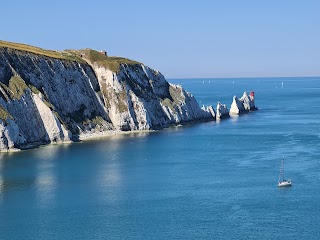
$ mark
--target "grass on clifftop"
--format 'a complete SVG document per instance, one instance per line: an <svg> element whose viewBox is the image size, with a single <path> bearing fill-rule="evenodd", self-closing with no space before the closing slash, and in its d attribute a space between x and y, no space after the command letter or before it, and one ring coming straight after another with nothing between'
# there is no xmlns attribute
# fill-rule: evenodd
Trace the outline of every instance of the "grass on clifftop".
<svg viewBox="0 0 320 240"><path fill-rule="evenodd" d="M35 54L53 58L71 61L76 61L81 63L85 63L83 58L92 63L96 62L99 65L109 69L114 72L118 73L121 64L124 63L130 65L140 64L139 62L131 60L126 58L118 57L111 57L104 55L97 51L91 49L79 50L71 50L59 51L47 50L37 47L32 46L25 44L9 42L0 40L0 48L5 48L28 52Z"/></svg>
<svg viewBox="0 0 320 240"><path fill-rule="evenodd" d="M97 63L99 65L111 70L112 71L118 73L120 68L120 65L123 64L133 65L140 64L139 62L125 58L112 56L108 56L104 55L97 51L90 49L84 49L86 50L74 51L69 51L74 53L76 53L75 52L80 55L85 59L93 64L93 63Z"/></svg>
<svg viewBox="0 0 320 240"><path fill-rule="evenodd" d="M84 62L79 56L72 54L68 52L61 52L57 51L47 50L40 48L32 46L26 44L16 43L9 42L0 40L0 47L18 50L32 53L40 55L54 58L59 59L73 61Z"/></svg>

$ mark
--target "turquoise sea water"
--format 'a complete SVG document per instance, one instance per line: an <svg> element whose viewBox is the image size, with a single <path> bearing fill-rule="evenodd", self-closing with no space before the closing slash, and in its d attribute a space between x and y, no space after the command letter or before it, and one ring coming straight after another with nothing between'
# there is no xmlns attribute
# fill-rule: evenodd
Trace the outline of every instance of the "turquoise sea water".
<svg viewBox="0 0 320 240"><path fill-rule="evenodd" d="M67 145L48 146L13 154L0 154L0 239L206 239L320 239L320 78L264 78L258 79L173 79L168 81L181 84L197 98L199 104L215 104L219 101L230 106L234 94L241 96L244 90L254 90L259 111L219 122L210 122L171 128L156 132L118 136L103 140ZM278 189L277 183L281 160L284 156L286 175L293 180L293 187Z"/></svg>

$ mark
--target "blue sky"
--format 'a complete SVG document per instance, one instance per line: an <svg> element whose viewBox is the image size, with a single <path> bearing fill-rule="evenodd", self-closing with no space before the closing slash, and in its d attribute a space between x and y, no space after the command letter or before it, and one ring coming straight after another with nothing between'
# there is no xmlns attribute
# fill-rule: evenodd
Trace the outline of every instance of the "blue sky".
<svg viewBox="0 0 320 240"><path fill-rule="evenodd" d="M320 76L320 0L271 0L265 1L251 0L229 0L169 1L165 0L157 1L129 0L115 1L92 0L65 1L59 0L49 1L37 0L21 1L9 0L1 3L0 26L0 39L15 42L20 42L48 49L79 49L84 48L103 49L107 50L109 55L114 55L126 57L140 61L151 67L159 70L168 78L219 77L241 77L300 76Z"/></svg>

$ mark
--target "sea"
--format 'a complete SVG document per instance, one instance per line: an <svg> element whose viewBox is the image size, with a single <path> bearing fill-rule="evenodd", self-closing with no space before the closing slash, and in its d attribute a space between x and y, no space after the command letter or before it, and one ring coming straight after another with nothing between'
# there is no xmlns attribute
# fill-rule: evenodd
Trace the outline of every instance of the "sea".
<svg viewBox="0 0 320 240"><path fill-rule="evenodd" d="M230 107L234 95L241 97L244 91L255 91L255 104L260 110L229 119L171 127L160 131L120 135L98 140L69 144L52 145L10 154L0 153L0 240L29 239L252 239L320 239L320 77L304 78L168 79L170 83L180 84L194 95L200 105L215 105L220 102ZM285 163L285 177L292 180L292 187L278 188L277 184L282 158Z"/></svg>

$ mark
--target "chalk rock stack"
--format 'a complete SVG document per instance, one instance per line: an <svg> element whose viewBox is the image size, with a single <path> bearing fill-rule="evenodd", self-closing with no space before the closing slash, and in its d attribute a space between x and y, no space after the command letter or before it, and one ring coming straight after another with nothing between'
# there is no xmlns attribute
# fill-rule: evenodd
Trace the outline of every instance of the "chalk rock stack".
<svg viewBox="0 0 320 240"><path fill-rule="evenodd" d="M228 109L225 104L220 104L222 103L218 102L217 107L217 119L222 119L227 118L229 117L229 113Z"/></svg>
<svg viewBox="0 0 320 240"><path fill-rule="evenodd" d="M244 92L242 97L239 99L235 96L234 95L233 100L230 109L230 115L238 115L252 111L257 110L254 103L254 97L252 96L248 96L246 92Z"/></svg>

